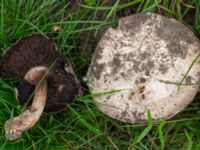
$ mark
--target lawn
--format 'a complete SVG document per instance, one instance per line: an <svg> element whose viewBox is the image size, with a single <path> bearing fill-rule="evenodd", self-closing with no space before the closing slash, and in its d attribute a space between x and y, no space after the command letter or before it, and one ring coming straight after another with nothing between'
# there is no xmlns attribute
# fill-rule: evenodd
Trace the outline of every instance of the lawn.
<svg viewBox="0 0 200 150"><path fill-rule="evenodd" d="M72 103L67 105L68 113L59 113L55 114L49 113L44 113L37 124L32 128L23 134L21 139L16 141L10 142L5 139L4 126L5 121L11 117L20 114L24 108L20 107L16 101L11 87L14 83L10 81L0 80L0 149L4 150L11 149L42 150L46 149L73 150L79 149L84 150L110 150L161 149L171 150L184 149L200 149L200 95L197 95L191 104L176 116L169 120L164 119L159 122L153 123L150 118L147 124L135 124L123 123L107 116L99 111L95 105L93 100L83 79L86 74L89 65L96 45L106 28L117 26L117 18L136 13L145 12L154 12L169 17L175 18L186 25L200 38L200 0L102 0L29 0L0 0L0 53L3 55L7 48L17 41L20 37L34 33L39 33L51 37L57 45L61 54L69 59L78 78L81 82L84 95L76 97ZM56 33L51 31L56 25L62 29Z"/></svg>

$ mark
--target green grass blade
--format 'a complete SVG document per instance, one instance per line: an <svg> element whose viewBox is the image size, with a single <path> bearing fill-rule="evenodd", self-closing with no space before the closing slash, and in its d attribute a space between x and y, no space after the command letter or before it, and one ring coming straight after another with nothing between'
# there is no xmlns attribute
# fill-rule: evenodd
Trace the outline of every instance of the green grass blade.
<svg viewBox="0 0 200 150"><path fill-rule="evenodd" d="M138 137L136 141L136 143L142 142L141 141L145 136L147 136L147 135L151 130L153 126L152 118L151 115L150 110L147 111L148 121L148 125L141 133Z"/></svg>
<svg viewBox="0 0 200 150"><path fill-rule="evenodd" d="M200 51L192 62L187 71L186 72L178 85L178 89L177 91L178 93L183 82L189 73L192 68L199 58L200 56Z"/></svg>
<svg viewBox="0 0 200 150"><path fill-rule="evenodd" d="M165 120L162 120L160 123L159 128L158 126L159 137L162 149L164 149L165 143L163 132L163 128L165 124Z"/></svg>

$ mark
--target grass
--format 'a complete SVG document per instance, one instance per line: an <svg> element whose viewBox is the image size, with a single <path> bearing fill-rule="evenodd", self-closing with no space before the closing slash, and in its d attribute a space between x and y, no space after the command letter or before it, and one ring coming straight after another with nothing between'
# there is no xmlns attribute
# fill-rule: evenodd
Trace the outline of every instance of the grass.
<svg viewBox="0 0 200 150"><path fill-rule="evenodd" d="M120 1L92 0L76 1L72 0L66 1L47 0L43 1L39 0L35 1L31 0L0 0L0 50L2 55L10 45L18 40L21 36L28 35L35 32L52 37L58 46L61 53L69 59L78 77L82 82L83 88L85 88L85 95L77 98L72 103L67 106L69 110L67 114L43 114L38 123L31 129L24 133L21 139L11 142L5 140L3 125L7 119L14 115L18 114L23 110L18 105L15 100L12 88L5 82L0 79L0 149L4 150L9 149L29 150L40 149L57 149L62 150L66 149L73 150L79 149L84 150L96 149L101 150L110 150L114 149L118 150L153 149L200 149L200 95L197 95L194 101L187 108L170 120L163 120L153 124L149 113L149 122L146 124L133 124L123 123L108 117L99 111L95 105L82 79L86 72L100 31L110 26L116 26L117 17L140 12L155 12L168 17L172 17L184 23L200 38L200 0L194 0L128 0ZM56 34L51 32L53 26L59 25L63 30Z"/></svg>

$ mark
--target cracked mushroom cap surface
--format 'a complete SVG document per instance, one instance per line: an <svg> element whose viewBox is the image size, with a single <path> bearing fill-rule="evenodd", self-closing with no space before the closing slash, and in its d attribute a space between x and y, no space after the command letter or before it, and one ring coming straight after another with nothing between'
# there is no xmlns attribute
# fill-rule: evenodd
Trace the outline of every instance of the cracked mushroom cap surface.
<svg viewBox="0 0 200 150"><path fill-rule="evenodd" d="M198 86L190 85L199 83L200 71L200 65L199 60L195 63L183 82L183 84L177 92L179 86L175 83L179 83L200 51L200 44L198 39L190 29L178 21L157 14L147 13L142 14L136 14L119 19L117 28L109 28L99 42L96 49L89 69L87 75L88 85L90 89L91 93L102 93L113 90L121 90L121 91L94 97L97 107L103 112L109 116L124 122L136 123L139 122L147 121L147 111L150 110L152 117L155 121L164 118L170 118L179 112L184 108L192 101L198 90Z"/></svg>
<svg viewBox="0 0 200 150"><path fill-rule="evenodd" d="M49 72L47 75L48 90L47 93L47 99L45 107L45 111L49 112L50 111L59 111L67 106L65 104L71 102L78 93L80 85L76 78L74 74L71 66L67 59L59 55L56 44L53 41L53 40L40 34L34 34L32 35L23 37L16 43L6 50L6 53L2 57L0 61L0 67L1 65L0 74L1 77L6 77L15 78L21 81L21 84L17 87L18 93L18 99L20 104L22 105L29 101L30 96L32 100L34 89L35 91L35 86L28 83L24 78L27 71L34 67L39 66L44 66L49 68Z"/></svg>

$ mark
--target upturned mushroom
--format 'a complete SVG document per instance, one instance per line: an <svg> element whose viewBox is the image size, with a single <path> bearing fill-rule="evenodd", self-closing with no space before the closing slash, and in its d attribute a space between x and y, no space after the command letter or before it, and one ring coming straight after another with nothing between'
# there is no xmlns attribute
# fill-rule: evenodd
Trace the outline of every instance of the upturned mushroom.
<svg viewBox="0 0 200 150"><path fill-rule="evenodd" d="M64 110L66 108L66 104L72 101L77 94L78 96L80 89L80 85L75 75L69 62L63 57L58 54L57 48L54 42L50 39L39 34L35 34L33 35L24 37L15 44L10 47L2 57L0 61L0 77L9 77L17 79L21 81L21 84L16 88L17 98L21 105L27 104L30 99L31 106L29 102L30 107L18 116L11 119L6 122L4 127L7 140L15 140L21 137L22 132L27 130L31 128L37 121L40 117L44 109L47 112L56 112ZM33 99L31 96L34 91Z"/></svg>
<svg viewBox="0 0 200 150"><path fill-rule="evenodd" d="M200 63L197 57L200 51L200 43L198 39L189 28L174 19L168 18L157 14L147 13L137 14L125 17L120 19L117 28L109 28L99 42L95 51L87 76L88 83L91 93L103 93L115 89L120 91L109 94L101 94L101 96L94 97L97 107L103 112L109 116L124 122L136 123L140 122L144 122L148 119L147 114L148 110L150 111L153 119L157 121L163 118L169 119L175 115L188 105L193 99L199 88L194 84L199 84L200 74ZM179 90L178 85L183 78L184 80ZM191 66L193 66L187 75L186 73ZM193 65L193 61L197 61Z"/></svg>

